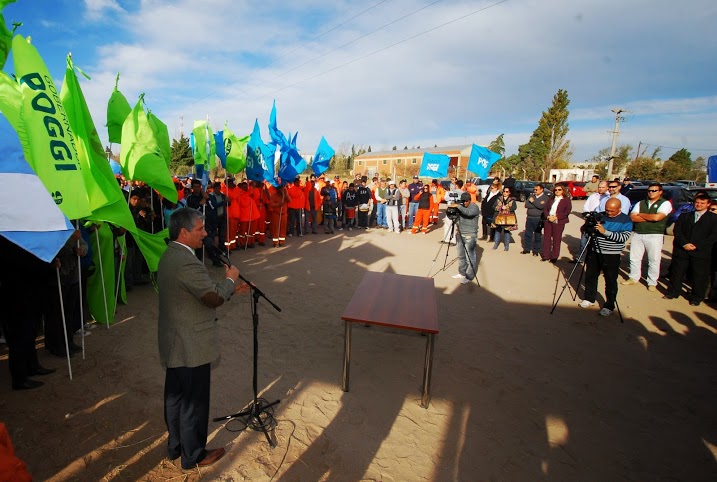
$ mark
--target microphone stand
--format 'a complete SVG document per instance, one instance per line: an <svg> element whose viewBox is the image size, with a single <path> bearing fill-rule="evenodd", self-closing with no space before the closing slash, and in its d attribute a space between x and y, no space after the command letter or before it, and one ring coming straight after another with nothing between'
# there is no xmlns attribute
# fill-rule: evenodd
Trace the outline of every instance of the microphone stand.
<svg viewBox="0 0 717 482"><path fill-rule="evenodd" d="M258 353L258 326L259 322L258 307L259 298L263 298L277 311L281 312L281 308L271 301L258 287L241 275L237 276L250 287L252 294L253 348L253 399L247 407L236 413L212 419L214 422L225 421L230 421L236 418L242 419L246 427L249 427L256 431L262 431L271 447L275 447L275 444L269 436L268 431L274 428L273 407L281 402L279 399L270 403L263 399L258 399L257 375ZM216 253L221 262L227 266L231 266L231 261L217 248Z"/></svg>

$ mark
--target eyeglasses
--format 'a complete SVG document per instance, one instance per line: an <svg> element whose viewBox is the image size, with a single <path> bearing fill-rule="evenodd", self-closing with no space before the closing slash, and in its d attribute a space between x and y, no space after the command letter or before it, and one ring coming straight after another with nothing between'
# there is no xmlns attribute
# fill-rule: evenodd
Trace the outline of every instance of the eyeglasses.
<svg viewBox="0 0 717 482"><path fill-rule="evenodd" d="M655 192L659 192L661 190L657 189L648 189L648 192L655 193Z"/></svg>
<svg viewBox="0 0 717 482"><path fill-rule="evenodd" d="M561 191L562 193L563 189L561 188L555 188L554 191Z"/></svg>
<svg viewBox="0 0 717 482"><path fill-rule="evenodd" d="M504 189L503 192L510 192L510 189Z"/></svg>
<svg viewBox="0 0 717 482"><path fill-rule="evenodd" d="M713 208L710 208L709 211L715 213L717 213L717 207Z"/></svg>
<svg viewBox="0 0 717 482"><path fill-rule="evenodd" d="M608 187L612 189L614 188L618 188L621 186L617 185L609 185Z"/></svg>

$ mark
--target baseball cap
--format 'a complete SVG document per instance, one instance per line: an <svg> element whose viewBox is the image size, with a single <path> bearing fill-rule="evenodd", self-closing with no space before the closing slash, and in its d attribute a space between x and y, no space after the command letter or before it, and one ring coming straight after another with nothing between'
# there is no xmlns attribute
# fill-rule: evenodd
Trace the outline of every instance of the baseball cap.
<svg viewBox="0 0 717 482"><path fill-rule="evenodd" d="M414 175L413 178L414 179L419 179L419 176L418 175Z"/></svg>

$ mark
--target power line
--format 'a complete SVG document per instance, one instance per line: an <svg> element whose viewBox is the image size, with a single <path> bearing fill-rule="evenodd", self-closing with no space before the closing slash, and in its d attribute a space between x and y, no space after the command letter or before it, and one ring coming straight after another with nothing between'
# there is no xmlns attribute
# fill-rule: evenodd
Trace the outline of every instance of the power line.
<svg viewBox="0 0 717 482"><path fill-rule="evenodd" d="M675 147L660 145L656 145L647 143L640 141L642 145L651 147L677 150L686 149L690 151L698 151L713 152L717 152L716 148L709 149L705 149L682 147Z"/></svg>
<svg viewBox="0 0 717 482"><path fill-rule="evenodd" d="M461 20L499 5L507 2L509 0L501 0L497 2L446 22L437 26L418 33L414 35L349 61L319 73L280 88L273 91L251 99L245 102L252 102L277 93L302 83L316 78L344 67L371 56L389 49L446 26Z"/></svg>

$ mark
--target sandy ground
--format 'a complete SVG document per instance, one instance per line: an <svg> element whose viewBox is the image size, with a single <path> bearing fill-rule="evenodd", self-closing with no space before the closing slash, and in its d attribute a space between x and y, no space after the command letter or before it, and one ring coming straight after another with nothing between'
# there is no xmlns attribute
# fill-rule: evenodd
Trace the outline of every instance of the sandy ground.
<svg viewBox="0 0 717 482"><path fill-rule="evenodd" d="M577 307L572 286L565 291L554 314L548 312L571 267L566 245L556 266L522 254L517 243L507 253L480 242L479 284L461 285L450 277L456 273L455 248L441 248L439 231L414 236L374 230L292 237L284 249L260 248L232 255L242 274L256 283L282 310L280 314L261 301L259 331L259 390L268 400L282 399L276 410L275 448L270 448L261 432L236 432L237 424L210 423L210 446L226 446L228 455L208 470L184 472L167 462L162 404L164 374L157 353L157 294L147 285L130 292L128 305L118 307L118 323L109 330L98 326L86 340L86 358L74 357L72 382L63 361L40 350L41 364L58 369L38 391L11 392L5 347L0 347L0 420L6 422L17 451L37 480L207 480L352 481L717 480L717 370L717 322L713 306L691 307L685 299L668 301L640 286L622 287L618 298L625 322ZM354 327L350 393L340 391L344 326L340 316L367 270L433 277L440 316L440 333L437 337L430 408L419 407L425 338L417 334L360 325ZM210 418L236 412L252 398L252 331L249 298L242 295L221 308L222 360L213 367ZM563 241L573 249L577 244L580 220L573 215ZM410 304L412 299L366 299L365 303ZM666 237L664 265L668 264L672 238ZM221 268L208 268L219 277Z"/></svg>

